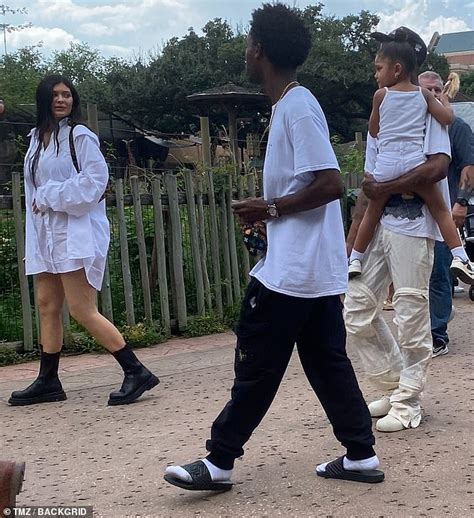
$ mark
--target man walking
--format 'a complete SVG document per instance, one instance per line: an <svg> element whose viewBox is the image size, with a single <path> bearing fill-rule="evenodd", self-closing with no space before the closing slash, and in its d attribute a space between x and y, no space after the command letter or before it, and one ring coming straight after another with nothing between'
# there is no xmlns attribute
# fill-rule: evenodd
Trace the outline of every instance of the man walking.
<svg viewBox="0 0 474 518"><path fill-rule="evenodd" d="M311 93L296 82L296 70L305 60L312 44L309 31L295 11L281 4L267 4L254 11L246 51L246 68L250 79L262 85L273 105L264 170L264 198L250 198L234 204L234 210L242 222L267 221L268 252L252 271L236 332L235 378L231 398L212 426L210 439L205 446L210 453L205 459L182 466L171 466L166 469L165 480L184 489L197 490L225 490L231 487L231 477L235 459L243 455L243 447L265 415L276 394L296 343L303 368L333 427L336 437L347 450L347 454L330 463L318 466L317 474L324 477L378 483L384 479L375 451L370 417L345 350L345 335L340 295L346 291L347 263L339 198L343 191L338 165L330 143L327 124L320 106Z"/></svg>
<svg viewBox="0 0 474 518"><path fill-rule="evenodd" d="M462 226L466 217L469 201L474 189L474 136L468 124L457 116L449 128L452 159L448 172L448 180L453 219L458 227ZM452 276L450 272L452 257L451 253L445 242L436 241L435 245L433 270L431 275L429 296L430 304L431 330L433 342L433 357L447 354L449 339L447 329L452 309ZM443 82L441 78L436 72L426 71L418 76L420 86L432 91L436 96L443 92Z"/></svg>

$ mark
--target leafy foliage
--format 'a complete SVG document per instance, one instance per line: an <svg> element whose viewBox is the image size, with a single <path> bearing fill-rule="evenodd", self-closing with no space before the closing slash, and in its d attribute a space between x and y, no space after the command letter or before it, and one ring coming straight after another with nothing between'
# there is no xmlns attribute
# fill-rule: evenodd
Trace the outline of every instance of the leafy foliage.
<svg viewBox="0 0 474 518"><path fill-rule="evenodd" d="M474 98L474 71L472 71L461 75L460 79L461 81L461 87L460 91L465 94L469 96Z"/></svg>
<svg viewBox="0 0 474 518"><path fill-rule="evenodd" d="M28 47L0 59L0 90L8 103L33 103L35 87L46 72L59 72L71 77L77 86L83 100L97 102L102 110L118 112L145 126L171 133L192 132L198 130L196 115L199 109L186 100L187 95L231 82L249 87L245 72L244 60L246 37L242 29L233 29L225 20L217 18L204 25L202 35L197 34L192 27L183 38L171 38L160 50L128 60L117 58L106 59L96 50L83 43L72 43L69 49L54 53L48 60L42 56L39 47ZM300 10L312 34L313 44L309 57L299 74L299 81L317 96L327 116L331 132L341 135L344 140L352 139L355 131L364 130L371 106L372 94L375 88L372 64L376 46L369 36L379 21L377 16L366 11L340 18L323 14L323 5L319 3ZM222 109L213 115L214 130L226 121L226 113ZM252 113L258 121L262 117Z"/></svg>

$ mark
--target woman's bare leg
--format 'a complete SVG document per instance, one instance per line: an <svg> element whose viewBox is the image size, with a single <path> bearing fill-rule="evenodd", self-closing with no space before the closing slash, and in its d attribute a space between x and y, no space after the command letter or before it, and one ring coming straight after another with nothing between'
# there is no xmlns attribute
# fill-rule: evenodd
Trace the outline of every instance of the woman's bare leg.
<svg viewBox="0 0 474 518"><path fill-rule="evenodd" d="M52 354L60 351L63 343L63 333L62 310L64 299L64 292L59 274L44 273L36 275L37 295L37 300L41 326L41 342L44 352Z"/></svg>
<svg viewBox="0 0 474 518"><path fill-rule="evenodd" d="M98 311L96 303L96 290L88 283L84 269L76 271L60 274L65 296L71 316L91 334L97 342L103 346L110 352L115 352L121 349L125 346L125 341L122 335L114 325L102 315Z"/></svg>

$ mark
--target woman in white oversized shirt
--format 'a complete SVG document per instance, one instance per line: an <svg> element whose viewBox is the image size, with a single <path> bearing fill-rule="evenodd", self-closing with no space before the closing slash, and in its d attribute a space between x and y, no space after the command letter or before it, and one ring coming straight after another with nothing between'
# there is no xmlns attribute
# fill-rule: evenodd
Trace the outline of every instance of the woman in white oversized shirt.
<svg viewBox="0 0 474 518"><path fill-rule="evenodd" d="M38 305L41 324L41 358L38 378L25 390L13 392L8 403L14 405L23 405L67 399L58 376L59 359L63 341L62 308L65 300L73 318L89 331L91 335L113 355L124 370L124 380L120 390L110 393L108 405L129 404L159 383L159 379L141 364L116 327L97 311L96 291L101 289L110 237L103 196L108 180L108 169L100 149L97 136L86 127L80 124L80 101L77 91L67 78L52 74L41 81L36 92L37 124L30 134L31 139L24 165L26 209L26 248L25 261L26 275L36 275Z"/></svg>

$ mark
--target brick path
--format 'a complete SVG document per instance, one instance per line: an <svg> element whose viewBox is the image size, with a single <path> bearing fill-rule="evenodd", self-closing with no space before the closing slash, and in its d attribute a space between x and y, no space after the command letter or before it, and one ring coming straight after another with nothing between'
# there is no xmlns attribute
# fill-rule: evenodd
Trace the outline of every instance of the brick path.
<svg viewBox="0 0 474 518"><path fill-rule="evenodd" d="M333 458L342 451L332 435L330 427L303 374L298 359L294 356L274 405L249 443L244 457L236 463L235 479L238 483L231 492L219 495L187 493L167 485L161 478L167 463L191 461L205 454L204 447L210 424L228 398L232 377L234 337L229 333L194 339L176 339L138 352L139 356L160 375L162 382L154 391L131 406L106 407L108 393L121 384L120 370L108 355L87 355L64 358L61 364L61 377L69 398L65 402L26 407L8 407L6 401L11 390L23 387L36 375L37 363L0 368L0 450L2 458L27 460L27 478L18 505L93 505L97 516L110 518L129 517L239 517L256 516L315 517L324 516L345 517L474 516L472 475L474 466L473 431L473 381L474 305L464 294L456 297L456 316L450 327L452 343L449 355L433 360L424 402L425 418L420 428L391 435L376 433L378 452L386 472L386 482L373 486L324 480L314 475L314 464ZM378 396L359 375L367 400ZM359 364L354 360L356 372L360 373Z"/></svg>

